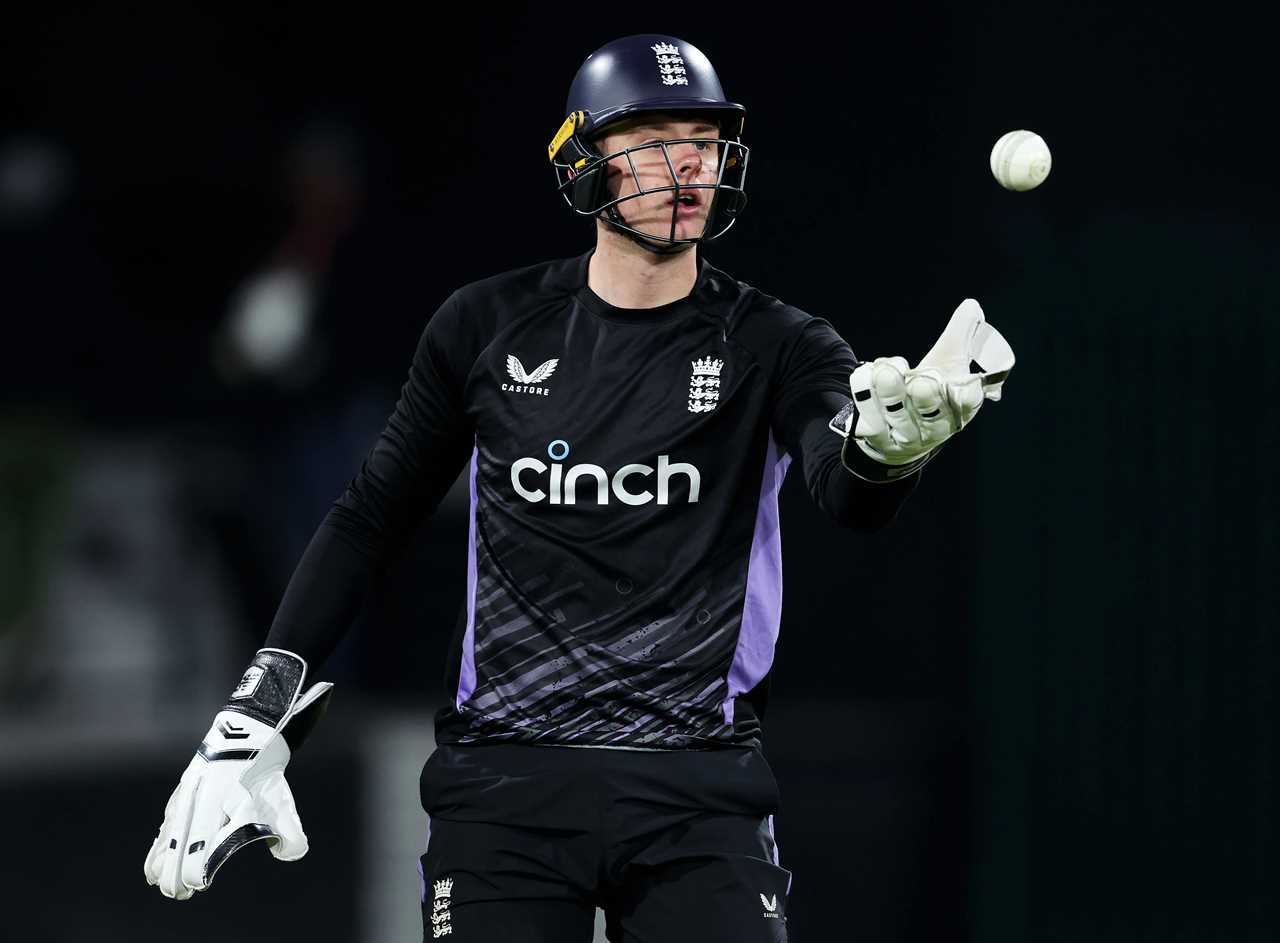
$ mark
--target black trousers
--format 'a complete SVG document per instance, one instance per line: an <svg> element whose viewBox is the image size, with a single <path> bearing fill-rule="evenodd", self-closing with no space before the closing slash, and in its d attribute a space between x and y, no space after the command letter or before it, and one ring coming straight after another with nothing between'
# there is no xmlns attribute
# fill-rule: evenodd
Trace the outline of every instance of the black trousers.
<svg viewBox="0 0 1280 943"><path fill-rule="evenodd" d="M646 752L500 744L439 747L428 760L422 774L422 803L431 818L426 850L421 859L424 940L497 943L591 943L596 907L606 913L608 939L619 943L785 943L790 872L780 866L773 828L779 793L772 773L759 750L744 748L702 751Z"/></svg>

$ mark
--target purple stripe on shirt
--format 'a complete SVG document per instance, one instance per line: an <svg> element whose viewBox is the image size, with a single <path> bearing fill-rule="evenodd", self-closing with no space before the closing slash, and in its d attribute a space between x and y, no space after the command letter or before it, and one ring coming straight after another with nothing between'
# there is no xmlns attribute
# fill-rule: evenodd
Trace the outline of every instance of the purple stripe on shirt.
<svg viewBox="0 0 1280 943"><path fill-rule="evenodd" d="M478 445L473 448L470 470L470 514L468 546L467 597L467 623L462 645L462 657L455 706L462 713L464 703L471 697L476 685L476 676L474 643L476 598L477 590L477 484Z"/></svg>
<svg viewBox="0 0 1280 943"><path fill-rule="evenodd" d="M767 818L770 837L773 843L772 856L774 865L781 867L778 847L774 830L774 817L771 813ZM786 892L789 897L792 879L789 875Z"/></svg>
<svg viewBox="0 0 1280 943"><path fill-rule="evenodd" d="M791 460L789 455L781 451L770 432L752 543L750 550L745 597L738 642L728 677L728 695L723 704L725 723L733 725L735 697L750 690L768 673L772 663L780 624L782 593L782 568L780 527L777 498Z"/></svg>

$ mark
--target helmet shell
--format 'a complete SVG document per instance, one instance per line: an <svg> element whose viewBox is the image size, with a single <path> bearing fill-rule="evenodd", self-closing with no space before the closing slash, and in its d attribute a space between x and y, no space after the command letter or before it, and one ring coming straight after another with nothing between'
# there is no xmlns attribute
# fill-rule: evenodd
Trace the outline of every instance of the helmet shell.
<svg viewBox="0 0 1280 943"><path fill-rule="evenodd" d="M598 135L608 125L634 114L668 112L716 112L721 121L724 135L731 138L740 135L746 109L740 104L728 101L715 71L707 57L695 46L675 37L658 34L639 34L612 41L591 54L579 69L570 87L565 113L584 112L585 120L580 132L589 139Z"/></svg>

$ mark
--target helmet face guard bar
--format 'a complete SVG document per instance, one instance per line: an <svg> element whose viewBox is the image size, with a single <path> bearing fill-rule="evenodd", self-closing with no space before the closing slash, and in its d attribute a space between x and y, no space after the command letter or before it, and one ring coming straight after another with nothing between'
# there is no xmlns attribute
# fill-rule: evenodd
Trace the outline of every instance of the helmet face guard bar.
<svg viewBox="0 0 1280 943"><path fill-rule="evenodd" d="M598 216L603 212L612 225L650 243L659 243L669 252L718 238L730 229L747 203L745 188L749 149L738 139L700 137L651 142L622 149L603 157L574 132L581 126L580 112L568 118L548 150L560 193L574 212L583 216ZM664 192L674 193L669 233L666 237L641 231L627 224L616 207L623 203L643 196ZM717 144L719 161L715 183L681 184L669 151L668 146L688 143ZM695 189L713 191L701 236L676 239L681 195ZM671 185L643 188L632 153L660 149ZM610 199L605 180L608 166L614 159L626 159L639 192Z"/></svg>

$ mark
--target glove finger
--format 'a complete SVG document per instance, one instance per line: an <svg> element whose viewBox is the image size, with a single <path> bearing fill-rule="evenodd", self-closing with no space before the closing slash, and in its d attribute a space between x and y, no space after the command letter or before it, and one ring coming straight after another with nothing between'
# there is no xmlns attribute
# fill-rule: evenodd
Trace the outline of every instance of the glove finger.
<svg viewBox="0 0 1280 943"><path fill-rule="evenodd" d="M270 853L279 860L286 861L298 860L309 851L309 843L302 826L291 791L282 772L277 771L264 781L258 803L259 810L265 813L264 820L276 837L269 844Z"/></svg>
<svg viewBox="0 0 1280 943"><path fill-rule="evenodd" d="M1008 376L1015 363L1015 358L1011 347L997 329L989 323L979 324L974 336L971 360L977 363L983 376L982 383L986 398L995 401L1000 401L1003 382Z"/></svg>
<svg viewBox="0 0 1280 943"><path fill-rule="evenodd" d="M972 419L985 400L981 374L971 374L963 379L952 379L947 384L948 399L955 411L961 429Z"/></svg>
<svg viewBox="0 0 1280 943"><path fill-rule="evenodd" d="M229 857L246 844L270 836L257 834L251 827L257 818L252 797L240 780L227 785L221 800L221 825L213 837L211 850L204 869L204 881L206 886L212 883L214 873Z"/></svg>
<svg viewBox="0 0 1280 943"><path fill-rule="evenodd" d="M190 811L190 801L195 784L200 778L204 761L197 756L193 756L177 785L170 794L166 802L162 824L144 862L144 874L149 884L154 886L161 882L164 867L169 855L178 851L176 839L183 830Z"/></svg>
<svg viewBox="0 0 1280 943"><path fill-rule="evenodd" d="M144 875L149 885L158 884L160 872L160 860L163 849L167 843L165 830L163 826L153 842L144 860Z"/></svg>
<svg viewBox="0 0 1280 943"><path fill-rule="evenodd" d="M870 444L875 448L881 450L889 445L888 428L872 391L872 372L874 365L870 363L863 363L851 374L850 383L857 413L856 421L853 432L856 438Z"/></svg>
<svg viewBox="0 0 1280 943"><path fill-rule="evenodd" d="M906 384L909 407L916 415L921 435L921 443L932 447L942 443L956 431L951 406L947 399L945 384L934 370L917 371L906 379Z"/></svg>
<svg viewBox="0 0 1280 943"><path fill-rule="evenodd" d="M178 797L183 788L183 779L178 784L171 793L166 803L162 824L152 844L144 862L144 873L148 884L155 886L160 879L163 855L169 841L169 834L174 820Z"/></svg>
<svg viewBox="0 0 1280 943"><path fill-rule="evenodd" d="M217 771L210 771L204 778L201 791L194 805L191 820L184 849L181 873L183 883L197 891L207 888L206 865L215 844L215 840L227 817L224 812L224 796L227 788L236 784L229 778L219 777Z"/></svg>
<svg viewBox="0 0 1280 943"><path fill-rule="evenodd" d="M897 446L914 446L920 442L921 437L916 418L908 411L904 375L898 364L906 364L902 358L878 358L873 367L872 380L872 397L879 405L884 419L890 430L890 441Z"/></svg>
<svg viewBox="0 0 1280 943"><path fill-rule="evenodd" d="M197 776L184 775L178 790L172 816L168 817L164 831L167 840L160 853L158 886L166 897L180 900L190 899L194 891L182 881L182 867L191 819L201 786L201 779Z"/></svg>
<svg viewBox="0 0 1280 943"><path fill-rule="evenodd" d="M946 373L968 373L975 332L985 319L983 311L975 299L969 298L963 300L953 313L942 333L929 351L919 362L917 367L935 367Z"/></svg>

